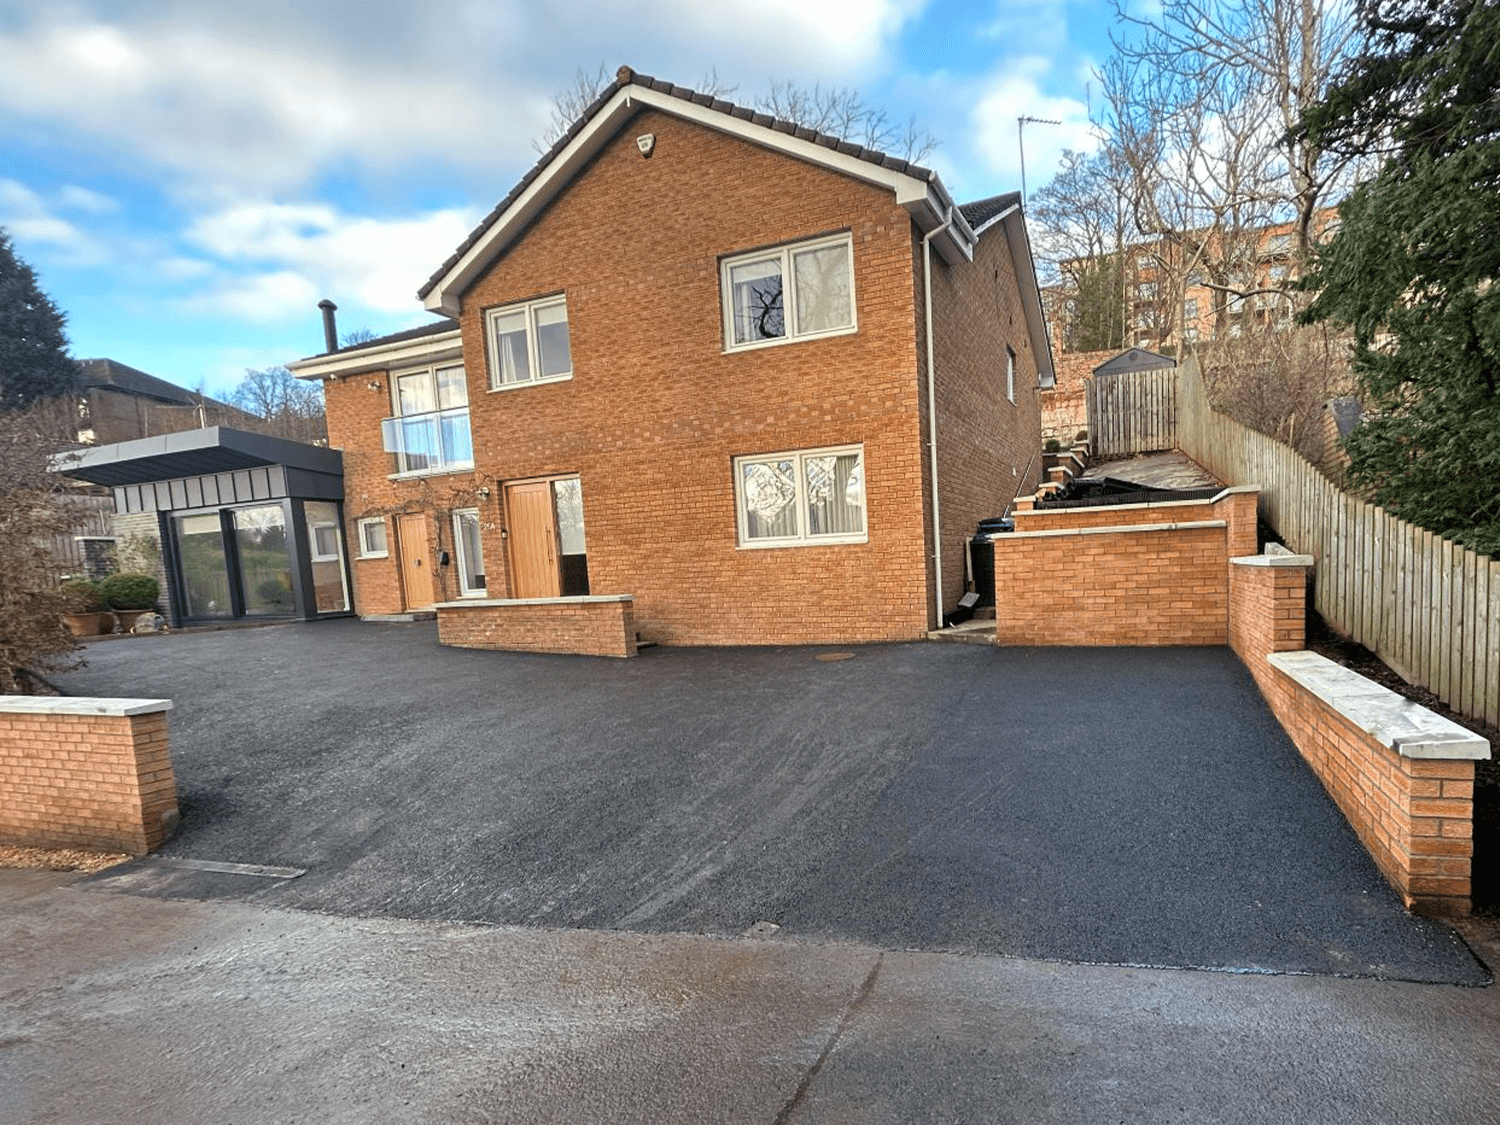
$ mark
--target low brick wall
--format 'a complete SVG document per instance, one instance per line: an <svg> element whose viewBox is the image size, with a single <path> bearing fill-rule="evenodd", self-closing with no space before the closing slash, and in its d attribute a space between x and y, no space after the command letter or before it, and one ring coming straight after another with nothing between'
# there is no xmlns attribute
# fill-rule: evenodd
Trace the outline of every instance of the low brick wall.
<svg viewBox="0 0 1500 1125"><path fill-rule="evenodd" d="M440 643L460 647L497 650L625 657L637 655L632 595L607 595L542 599L472 599L437 604L436 608Z"/></svg>
<svg viewBox="0 0 1500 1125"><path fill-rule="evenodd" d="M1271 709L1388 880L1412 911L1443 916L1461 916L1470 913L1474 761L1491 756L1487 740L1317 654L1303 651L1306 578L1313 559L1307 556L1284 555L1235 558L1231 567L1231 644L1252 673Z"/></svg>
<svg viewBox="0 0 1500 1125"><path fill-rule="evenodd" d="M1235 487L1206 500L1014 512L1017 532L995 535L996 643L1008 645L1220 645L1229 642L1229 557L1255 549L1256 489Z"/></svg>
<svg viewBox="0 0 1500 1125"><path fill-rule="evenodd" d="M169 749L166 715L172 704L165 700L27 697L4 696L0 698L0 826L0 842L23 846L82 848L143 854L162 844L176 828L178 817L176 788Z"/></svg>

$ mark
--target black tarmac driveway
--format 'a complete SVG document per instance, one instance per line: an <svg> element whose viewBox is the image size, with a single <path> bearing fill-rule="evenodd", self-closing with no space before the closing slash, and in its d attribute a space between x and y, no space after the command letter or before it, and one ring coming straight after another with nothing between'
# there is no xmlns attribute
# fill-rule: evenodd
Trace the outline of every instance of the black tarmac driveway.
<svg viewBox="0 0 1500 1125"><path fill-rule="evenodd" d="M116 886L183 896L219 894L336 914L729 935L772 921L785 937L855 939L886 948L986 953L1081 962L1359 975L1478 984L1486 975L1448 928L1408 915L1266 709L1240 662L1226 649L1006 649L929 643L855 648L654 649L631 661L473 652L439 647L433 626L336 622L110 641L89 648L89 668L61 680L69 693L167 698L184 827L162 856L307 869L296 879L98 876Z"/></svg>

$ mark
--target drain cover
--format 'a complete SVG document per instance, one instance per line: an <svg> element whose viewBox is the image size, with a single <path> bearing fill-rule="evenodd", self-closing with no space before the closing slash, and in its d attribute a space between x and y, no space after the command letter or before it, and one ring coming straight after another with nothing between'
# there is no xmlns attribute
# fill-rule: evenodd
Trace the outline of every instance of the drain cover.
<svg viewBox="0 0 1500 1125"><path fill-rule="evenodd" d="M838 653L825 653L817 655L815 659L821 662L837 662L852 659L855 654L846 652Z"/></svg>

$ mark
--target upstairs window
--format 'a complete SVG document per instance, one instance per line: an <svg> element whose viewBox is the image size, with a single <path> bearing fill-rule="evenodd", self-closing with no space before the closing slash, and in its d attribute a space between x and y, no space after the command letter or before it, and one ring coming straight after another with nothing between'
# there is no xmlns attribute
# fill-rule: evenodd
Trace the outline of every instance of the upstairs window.
<svg viewBox="0 0 1500 1125"><path fill-rule="evenodd" d="M396 455L396 474L418 474L457 471L473 467L465 370L460 364L399 373L393 379L395 416L382 422L385 450Z"/></svg>
<svg viewBox="0 0 1500 1125"><path fill-rule="evenodd" d="M487 310L486 317L491 389L571 378L572 372L569 330L565 297L558 296Z"/></svg>
<svg viewBox="0 0 1500 1125"><path fill-rule="evenodd" d="M856 328L853 281L852 241L848 234L724 259L721 268L726 350L732 350L850 332Z"/></svg>

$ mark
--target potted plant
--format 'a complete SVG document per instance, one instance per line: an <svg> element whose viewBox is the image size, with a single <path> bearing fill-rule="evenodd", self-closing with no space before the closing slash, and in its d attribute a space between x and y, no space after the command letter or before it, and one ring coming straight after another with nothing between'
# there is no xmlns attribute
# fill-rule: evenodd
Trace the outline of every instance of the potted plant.
<svg viewBox="0 0 1500 1125"><path fill-rule="evenodd" d="M142 614L154 610L160 591L159 583L155 577L143 574L114 574L99 582L99 594L118 617L121 630L128 632Z"/></svg>
<svg viewBox="0 0 1500 1125"><path fill-rule="evenodd" d="M98 588L98 584L88 578L75 578L61 583L59 589L67 601L68 607L63 616L64 621L73 636L95 636L100 632L103 612L107 608Z"/></svg>

